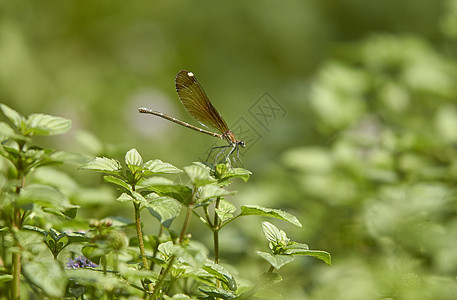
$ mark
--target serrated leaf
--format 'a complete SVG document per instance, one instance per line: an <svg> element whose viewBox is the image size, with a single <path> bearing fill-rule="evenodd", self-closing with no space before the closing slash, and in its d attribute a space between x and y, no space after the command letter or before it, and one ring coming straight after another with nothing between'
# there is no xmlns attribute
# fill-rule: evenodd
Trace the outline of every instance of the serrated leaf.
<svg viewBox="0 0 457 300"><path fill-rule="evenodd" d="M294 260L294 256L290 255L272 255L272 254L260 251L256 251L256 254L263 258L264 259L271 265L275 268L279 269L286 264L291 262Z"/></svg>
<svg viewBox="0 0 457 300"><path fill-rule="evenodd" d="M22 124L25 120L25 118L16 111L8 106L4 104L0 104L0 107L3 113L13 124L16 128L21 129L22 125Z"/></svg>
<svg viewBox="0 0 457 300"><path fill-rule="evenodd" d="M79 167L79 169L86 170L90 170L106 172L111 172L118 173L122 168L121 163L117 160L104 157L96 157L96 158Z"/></svg>
<svg viewBox="0 0 457 300"><path fill-rule="evenodd" d="M210 176L209 170L199 165L192 165L184 168L184 170L190 179L193 185L197 187L203 186L209 184L214 183L217 181L215 179Z"/></svg>
<svg viewBox="0 0 457 300"><path fill-rule="evenodd" d="M132 191L132 186L121 179L117 177L109 175L107 175L103 177L105 181L105 182L112 183L123 188L128 191Z"/></svg>
<svg viewBox="0 0 457 300"><path fill-rule="evenodd" d="M149 186L148 189L160 195L161 196L168 196L173 198L184 204L187 204L192 198L192 189L186 186L173 184L175 185L157 185Z"/></svg>
<svg viewBox="0 0 457 300"><path fill-rule="evenodd" d="M196 194L197 202L199 203L203 203L207 200L213 198L236 194L232 191L228 191L215 185L206 185L198 188L197 195Z"/></svg>
<svg viewBox="0 0 457 300"><path fill-rule="evenodd" d="M177 168L171 164L162 161L158 159L155 160L151 160L146 162L143 166L143 168L144 168L155 174L171 174L183 172L178 168Z"/></svg>
<svg viewBox="0 0 457 300"><path fill-rule="evenodd" d="M64 118L50 115L40 114L32 114L27 118L26 123L27 127L28 127L27 131L28 135L53 135L62 134L68 132L71 128L71 120Z"/></svg>
<svg viewBox="0 0 457 300"><path fill-rule="evenodd" d="M148 210L150 214L157 218L165 227L169 227L180 211L181 205L178 201L173 198L165 196L158 196L151 193L146 196L147 201L149 201L145 205Z"/></svg>
<svg viewBox="0 0 457 300"><path fill-rule="evenodd" d="M230 290L234 291L237 289L237 285L235 280L231 274L226 271L223 267L210 261L209 261L203 265L202 269L213 275L220 280L225 283Z"/></svg>
<svg viewBox="0 0 457 300"><path fill-rule="evenodd" d="M158 248L157 248L160 253L167 259L173 254L176 249L171 241L169 241L159 244Z"/></svg>
<svg viewBox="0 0 457 300"><path fill-rule="evenodd" d="M226 300L233 299L236 297L236 294L230 291L224 290L220 288L213 287L208 286L204 286L199 288L199 290L203 293L211 297L210 299L216 298L217 299L222 299Z"/></svg>
<svg viewBox="0 0 457 300"><path fill-rule="evenodd" d="M220 220L223 222L232 218L233 216L234 211L235 213L236 208L234 205L229 202L224 200L220 200L219 204L219 208L216 208L215 210Z"/></svg>
<svg viewBox="0 0 457 300"><path fill-rule="evenodd" d="M300 255L311 256L322 260L329 265L331 265L331 256L329 252L318 250L312 250L296 249L293 249L289 250L285 253L292 255Z"/></svg>
<svg viewBox="0 0 457 300"><path fill-rule="evenodd" d="M133 148L127 152L125 156L125 161L128 166L136 166L138 167L142 165L143 164L143 160L141 156L138 151L134 148Z"/></svg>
<svg viewBox="0 0 457 300"><path fill-rule="evenodd" d="M302 227L301 223L300 223L296 217L291 214L281 210L277 209L275 209L267 208L255 205L245 205L241 207L241 211L240 215L242 216L249 215L256 215L270 217L283 220L291 223L299 227Z"/></svg>

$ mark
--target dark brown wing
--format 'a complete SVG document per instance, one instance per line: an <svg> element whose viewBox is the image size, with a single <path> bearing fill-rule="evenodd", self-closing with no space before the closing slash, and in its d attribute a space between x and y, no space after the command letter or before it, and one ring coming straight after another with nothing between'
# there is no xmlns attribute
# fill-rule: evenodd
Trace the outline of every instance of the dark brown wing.
<svg viewBox="0 0 457 300"><path fill-rule="evenodd" d="M229 131L228 127L223 119L216 109L212 104L198 81L192 72L182 70L178 72L175 81L176 89L179 97L184 107L192 117L203 125L209 127L219 130L222 133Z"/></svg>

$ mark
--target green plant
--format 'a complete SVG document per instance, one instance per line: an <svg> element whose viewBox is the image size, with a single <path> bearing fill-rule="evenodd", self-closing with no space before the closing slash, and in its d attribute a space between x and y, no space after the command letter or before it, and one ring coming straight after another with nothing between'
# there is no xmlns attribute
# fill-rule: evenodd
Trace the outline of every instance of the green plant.
<svg viewBox="0 0 457 300"><path fill-rule="evenodd" d="M6 258L11 256L11 264L9 268L3 270L2 281L10 282L11 294L11 299L20 299L20 285L22 269L26 278L33 284L40 286L41 277L40 267L44 264L55 273L50 279L55 283L42 286L44 291L52 295L55 287L65 287L66 279L60 267L54 262L39 262L33 260L33 247L37 241L27 230L36 229L44 234L49 232L47 245L54 250L54 258L60 249L71 241L67 238L59 244L60 240L53 230L40 229L41 225L50 225L44 221L50 214L66 219L75 217L77 207L73 205L57 190L49 186L38 184L26 185L26 177L34 170L41 167L61 163L65 158L65 153L41 148L33 144L33 137L40 135L45 136L61 134L70 130L71 120L43 114L32 114L26 118L7 106L2 104L0 108L5 116L10 120L12 127L2 121L0 125L0 136L1 140L0 153L8 162L7 172L2 174L1 199L0 203L2 234L2 261L10 261ZM26 265L22 265L23 255L30 262ZM39 225L34 228L30 225Z"/></svg>
<svg viewBox="0 0 457 300"><path fill-rule="evenodd" d="M77 206L71 204L62 192L53 186L34 183L25 186L25 177L38 167L61 163L71 157L65 153L32 146L32 135L48 135L66 132L70 126L70 121L62 118L35 114L25 118L7 106L2 105L1 109L14 125L15 130L5 123L0 123L0 131L2 139L1 153L10 163L1 191L2 259L6 264L0 277L2 291L10 289L12 298L20 299L21 268L24 268L24 280L34 294L47 297L102 298L118 298L139 297L150 299L247 299L282 279L275 271L293 260L298 255L314 256L330 264L330 254L324 251L309 250L307 245L290 241L284 232L268 222L263 223L263 229L272 253L256 252L269 264L269 268L256 283L239 285L237 276L231 274L235 267L220 263L220 251L219 232L234 221L242 217L254 215L279 219L301 227L300 223L296 217L284 211L252 205L242 205L239 210L227 200L236 193L226 188L237 178L246 182L252 173L242 168L233 168L226 164L211 165L196 163L181 169L157 159L144 162L137 149L130 149L125 156L125 168L118 160L105 157L97 157L83 164L79 169L102 172L104 181L114 185L121 193L116 200L123 206L130 204L133 210L133 220L117 217L94 220L83 219L76 223L69 222L76 216ZM191 235L189 224L194 215L213 233L213 259L208 256L209 249ZM141 214L144 210L158 220L158 226L142 221ZM166 177L182 174L187 184L178 183ZM128 228L134 228L136 235L128 238ZM150 231L157 231L156 235L144 235L145 227ZM47 254L36 250L48 248ZM186 211L179 218L182 207ZM9 264L8 256L13 257Z"/></svg>

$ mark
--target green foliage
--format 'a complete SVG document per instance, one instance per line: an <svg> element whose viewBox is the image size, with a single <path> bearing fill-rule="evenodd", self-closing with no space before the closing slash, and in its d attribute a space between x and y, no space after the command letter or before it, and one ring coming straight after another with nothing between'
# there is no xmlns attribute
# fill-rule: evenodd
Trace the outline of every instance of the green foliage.
<svg viewBox="0 0 457 300"><path fill-rule="evenodd" d="M3 242L2 261L8 261L6 256L11 256L11 266L5 270L0 279L0 288L14 297L20 297L21 273L26 279L31 292L40 297L74 297L78 298L133 297L175 299L247 299L261 292L267 287L281 280L279 276L262 275L256 284L239 286L238 282L241 278L233 273L234 267L227 268L220 263L219 231L228 224L241 217L254 215L279 219L301 227L298 218L284 211L252 205L243 205L239 211L228 199L236 193L227 188L238 178L246 182L252 173L242 168L233 168L226 163L213 166L197 163L184 167L186 185L163 177L182 173L180 169L159 160L144 161L139 152L133 148L127 152L124 159L125 168L119 160L105 157L97 157L80 165L79 170L103 172L103 180L119 190L118 202L124 206L131 203L134 215L133 221L117 217L98 220L80 219L74 223L79 206L72 204L65 191L58 188L59 184L51 184L53 176L57 181L66 177L59 172L34 172L37 168L67 161L73 162L75 156L34 146L32 137L36 135L53 135L67 131L70 123L63 118L34 114L26 118L3 104L1 109L16 129L4 124L1 152L15 170L10 179L5 172L5 189L1 191L2 205L1 217ZM311 255L330 263L330 255L322 250L319 255L305 245L289 241L284 232L265 222L263 227L273 254L257 252L270 266L268 274L288 263L297 255ZM214 258L209 260L207 247L194 240L189 232L189 224L193 215L207 226L213 235ZM159 234L144 236L141 213L144 209L158 221L156 227ZM124 229L135 226L136 237L128 237ZM181 225L176 225L176 221L183 210L187 210ZM26 177L31 173L36 173L33 178L38 181L26 184ZM47 246L49 252L36 250ZM74 184L67 177L67 187ZM176 226L181 227L180 232L175 232Z"/></svg>
<svg viewBox="0 0 457 300"><path fill-rule="evenodd" d="M3 263L0 267L0 295L6 295L11 286L13 253L21 251L23 264L54 257L45 241L45 234L55 230L56 237L81 232L88 240L68 244L56 256L60 265L81 255L81 248L89 243L106 255L106 275L101 264L98 270L82 268L66 270L83 285L69 281L67 298L115 298L121 290L143 299L144 278L149 278L152 286L157 280L158 266L168 266L158 257L157 244L179 239L188 204L193 204L191 220L182 241L203 242L210 258L216 258L210 241L219 230L221 264L236 279L238 291L206 287L206 292L231 297L235 292L239 298L287 299L455 299L457 266L456 236L457 120L456 96L457 10L456 0L310 1L227 2L201 1L197 10L194 2L172 1L129 2L93 1L32 2L26 1L3 1L0 5L0 99L8 106L26 113L40 112L72 117L74 129L67 136L39 136L49 128L30 124L32 118L2 107L7 116L0 123L0 186L1 192L0 211ZM233 170L223 165L216 166L213 176L219 184L202 185L206 193L239 190L238 194L223 195L220 200L193 195L193 186L185 173L152 175L133 184L120 178L117 169L104 173L107 185L98 173L76 170L74 163L85 164L88 157L77 152L121 161L123 176L132 171L121 158L134 145L146 160L157 157L173 163L183 169L206 149L211 138L136 113L136 107L145 105L191 122L178 102L172 80L179 68L189 68L202 80L207 93L236 135L241 121L260 137L245 141L247 147L240 154L244 164L256 175L246 185L236 178L234 184L220 181L220 175ZM270 262L252 253L251 249L274 255L263 237L259 223L267 220L286 232L288 239L333 252L332 268L316 259L298 258L274 272L259 276ZM132 203L139 203L149 270L141 269L134 216ZM195 279L189 276L174 283L182 290L162 298L188 299ZM22 274L22 297L51 298ZM256 102L266 90L284 108L285 117ZM252 206L286 210L299 218L302 228L274 217L282 214L266 209L252 209ZM25 178L25 190L40 192L41 197L27 195L22 206L17 206L18 175ZM90 227L90 218L110 218L111 226ZM126 232L130 244L124 250L125 240L109 232ZM80 206L74 219L67 204ZM258 216L239 216L243 211L258 212ZM23 174L16 172L17 162L24 163ZM9 226L23 218L22 229ZM160 205L161 201L173 207L169 212ZM76 152L47 152L49 148ZM115 255L119 273L113 272ZM26 144L23 152L16 143Z"/></svg>

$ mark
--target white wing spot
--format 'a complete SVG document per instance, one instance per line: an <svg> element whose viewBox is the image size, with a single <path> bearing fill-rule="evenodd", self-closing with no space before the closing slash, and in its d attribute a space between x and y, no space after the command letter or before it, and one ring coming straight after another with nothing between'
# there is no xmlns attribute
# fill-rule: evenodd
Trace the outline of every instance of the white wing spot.
<svg viewBox="0 0 457 300"><path fill-rule="evenodd" d="M191 72L189 72L186 74L190 77L193 77L195 75Z"/></svg>

